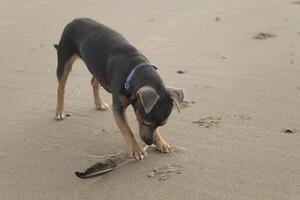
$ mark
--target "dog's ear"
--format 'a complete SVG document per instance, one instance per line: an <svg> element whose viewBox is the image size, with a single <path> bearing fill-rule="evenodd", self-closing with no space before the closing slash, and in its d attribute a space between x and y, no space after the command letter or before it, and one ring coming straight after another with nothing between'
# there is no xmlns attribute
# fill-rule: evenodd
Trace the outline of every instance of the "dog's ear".
<svg viewBox="0 0 300 200"><path fill-rule="evenodd" d="M137 92L137 97L138 97L140 101L143 106L146 113L149 113L157 102L160 96L157 93L152 87L148 86L142 86Z"/></svg>
<svg viewBox="0 0 300 200"><path fill-rule="evenodd" d="M174 102L178 110L178 112L180 112L179 105L183 102L184 96L184 90L180 88L176 88L169 86L167 86L166 89L167 93L169 94L171 98Z"/></svg>

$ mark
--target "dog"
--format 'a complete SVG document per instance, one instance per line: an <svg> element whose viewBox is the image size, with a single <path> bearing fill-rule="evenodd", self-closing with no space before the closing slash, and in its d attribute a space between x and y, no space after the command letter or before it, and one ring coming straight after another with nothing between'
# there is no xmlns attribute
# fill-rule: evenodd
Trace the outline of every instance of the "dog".
<svg viewBox="0 0 300 200"><path fill-rule="evenodd" d="M112 93L112 109L115 121L132 153L134 158L140 162L147 155L137 142L127 122L126 114L126 110L129 105L132 106L136 115L139 127L139 134L144 143L148 145L155 144L157 149L163 153L167 153L171 150L169 144L163 139L158 130L159 127L165 125L175 103L177 107L183 101L184 95L183 89L165 86L157 71L157 67L149 62L149 60L132 45L119 33L109 27L87 18L79 18L73 20L65 26L59 44L54 45L57 50L58 65L56 73L58 81L56 119L59 120L64 120L64 101L65 85L73 64L77 58L81 58L92 75L91 83L93 90L95 107L100 110L107 110L108 106L101 98L99 91L100 84L107 92Z"/></svg>

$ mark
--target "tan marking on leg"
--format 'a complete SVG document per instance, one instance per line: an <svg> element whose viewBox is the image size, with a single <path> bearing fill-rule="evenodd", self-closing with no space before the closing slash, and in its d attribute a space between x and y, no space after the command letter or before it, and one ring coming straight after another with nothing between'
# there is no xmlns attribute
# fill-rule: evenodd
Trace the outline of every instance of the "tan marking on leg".
<svg viewBox="0 0 300 200"><path fill-rule="evenodd" d="M108 105L102 101L99 91L99 88L100 84L96 78L94 77L92 77L91 81L92 89L93 87L94 101L95 105L98 110L106 111L108 109Z"/></svg>
<svg viewBox="0 0 300 200"><path fill-rule="evenodd" d="M119 99L121 103L122 107L127 107L129 104L129 102L126 96L122 95L121 96L120 94Z"/></svg>
<svg viewBox="0 0 300 200"><path fill-rule="evenodd" d="M59 120L63 120L64 118L64 113L63 115L64 107L64 102L65 86L68 76L72 68L72 66L78 56L76 55L74 55L65 63L64 70L62 77L58 80L57 101L56 112L56 119Z"/></svg>
<svg viewBox="0 0 300 200"><path fill-rule="evenodd" d="M145 152L140 146L137 142L131 130L126 121L126 112L125 114L126 109L125 107L123 111L121 114L117 113L113 108L114 117L117 124L126 142L130 149L133 154L134 158L139 161L142 161L146 154Z"/></svg>
<svg viewBox="0 0 300 200"><path fill-rule="evenodd" d="M141 129L142 125L142 119L140 113L136 111L135 113L136 117L136 118L138 122L139 129Z"/></svg>
<svg viewBox="0 0 300 200"><path fill-rule="evenodd" d="M155 144L157 149L162 153L166 153L170 152L170 147L168 143L162 138L157 128L156 136L154 144Z"/></svg>

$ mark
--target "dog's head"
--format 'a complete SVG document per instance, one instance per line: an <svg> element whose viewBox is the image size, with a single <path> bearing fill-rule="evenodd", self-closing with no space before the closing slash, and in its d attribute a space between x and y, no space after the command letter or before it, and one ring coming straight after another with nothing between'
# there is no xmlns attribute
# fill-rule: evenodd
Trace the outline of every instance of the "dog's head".
<svg viewBox="0 0 300 200"><path fill-rule="evenodd" d="M147 86L142 86L137 92L137 101L134 108L137 118L139 125L139 133L142 140L148 145L153 144L156 136L156 129L160 126L166 124L168 118L172 110L174 103L178 106L183 100L184 96L183 89L168 87L158 93L153 87Z"/></svg>

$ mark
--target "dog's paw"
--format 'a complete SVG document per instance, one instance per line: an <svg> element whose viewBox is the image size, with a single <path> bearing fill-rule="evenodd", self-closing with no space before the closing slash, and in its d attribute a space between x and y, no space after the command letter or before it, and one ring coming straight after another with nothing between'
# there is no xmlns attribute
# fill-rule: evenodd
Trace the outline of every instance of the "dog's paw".
<svg viewBox="0 0 300 200"><path fill-rule="evenodd" d="M169 153L170 151L170 146L165 140L160 137L155 141L156 149L162 153Z"/></svg>
<svg viewBox="0 0 300 200"><path fill-rule="evenodd" d="M137 144L135 145L131 148L131 149L133 156L136 160L141 162L141 160L142 162L144 158L148 156L147 155L145 151Z"/></svg>
<svg viewBox="0 0 300 200"><path fill-rule="evenodd" d="M97 106L96 104L96 109L102 111L107 111L109 107L108 104L107 104L103 102L101 104L100 102Z"/></svg>
<svg viewBox="0 0 300 200"><path fill-rule="evenodd" d="M66 118L64 117L69 117L73 115L69 113L65 114L61 113L57 113L55 119L58 121L64 120Z"/></svg>
<svg viewBox="0 0 300 200"><path fill-rule="evenodd" d="M62 113L56 113L56 115L55 119L58 121L60 121L64 119L65 117L66 116Z"/></svg>

